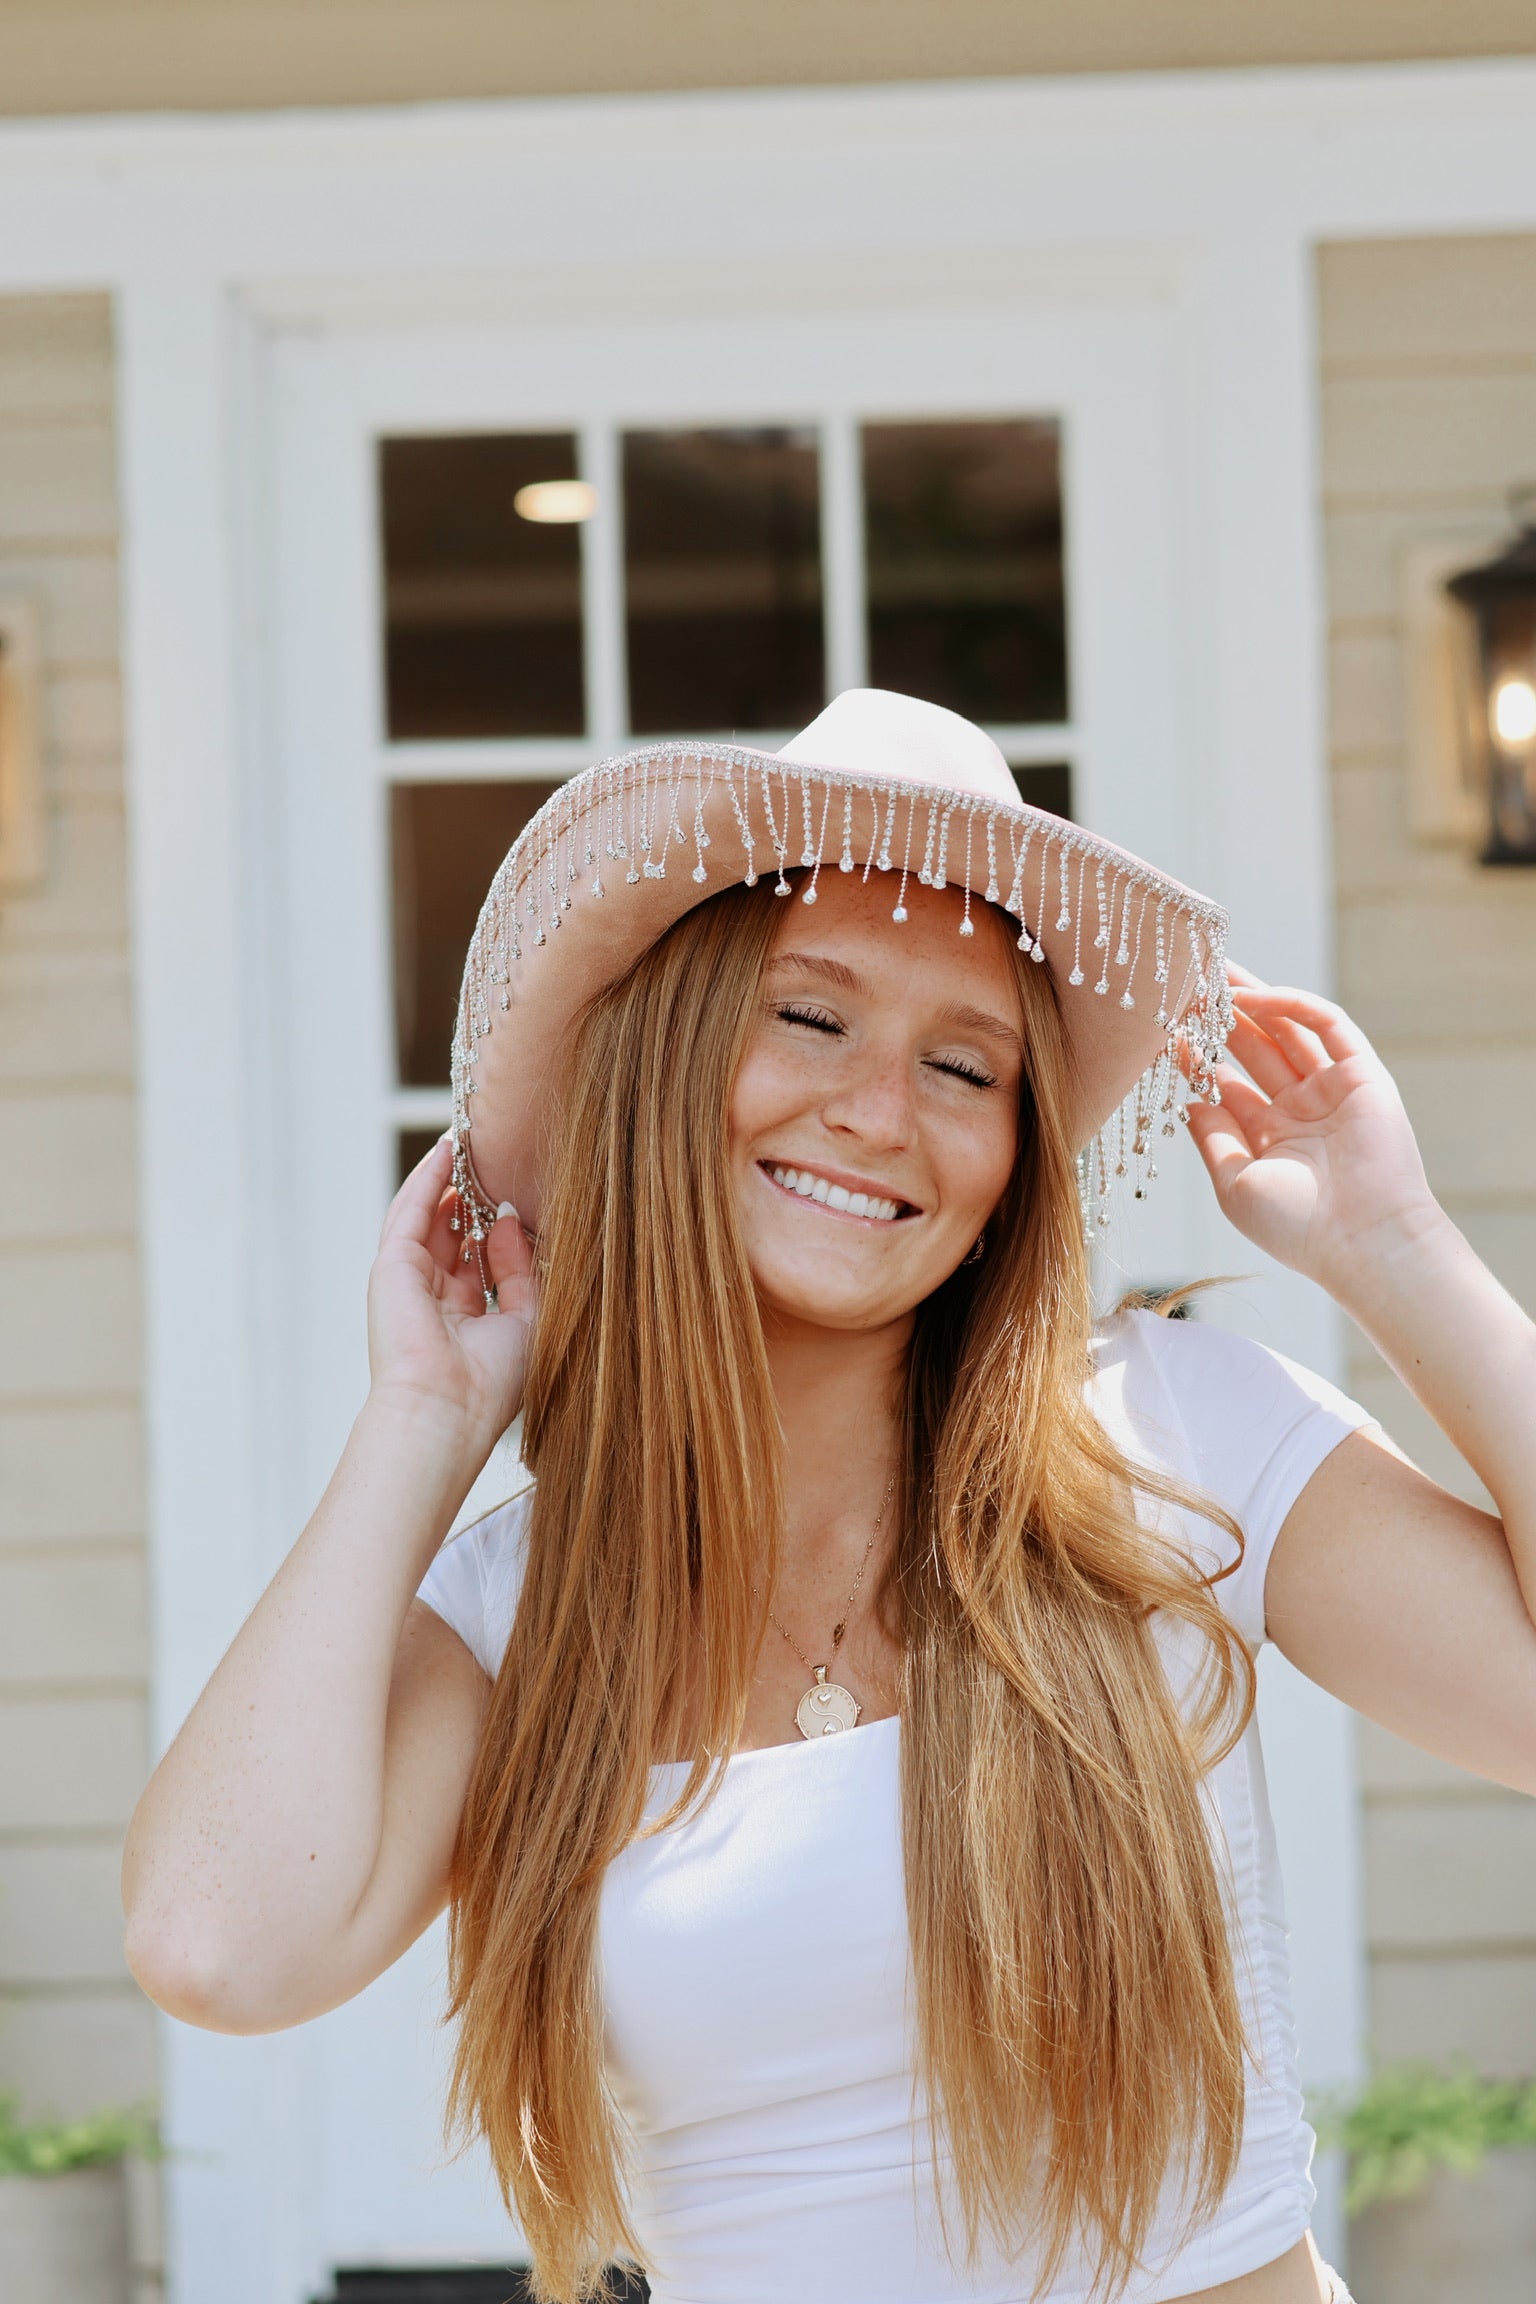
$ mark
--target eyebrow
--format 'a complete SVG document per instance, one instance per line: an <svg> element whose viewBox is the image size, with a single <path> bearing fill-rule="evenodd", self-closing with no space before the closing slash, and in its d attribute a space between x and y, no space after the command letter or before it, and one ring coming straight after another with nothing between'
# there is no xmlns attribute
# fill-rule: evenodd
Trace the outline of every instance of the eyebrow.
<svg viewBox="0 0 1536 2304"><path fill-rule="evenodd" d="M846 963L826 955L798 952L777 954L770 963L770 974L791 968L856 995L867 996L869 988L865 979ZM949 1005L941 1011L939 1021L950 1028L1004 1042L1021 1053L1024 1042L1018 1028L992 1012L963 1003Z"/></svg>

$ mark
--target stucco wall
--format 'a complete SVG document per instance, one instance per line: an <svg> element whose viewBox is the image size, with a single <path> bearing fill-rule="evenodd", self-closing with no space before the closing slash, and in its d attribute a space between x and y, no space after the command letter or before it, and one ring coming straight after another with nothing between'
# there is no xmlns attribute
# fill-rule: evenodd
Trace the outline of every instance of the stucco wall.
<svg viewBox="0 0 1536 2304"><path fill-rule="evenodd" d="M119 0L0 0L0 114L335 104L647 89L830 84L1027 74L1234 67L1529 53L1536 48L1536 21L1526 0L1376 0L1350 9L1318 0L1277 0L1265 7L1210 0L948 0L404 0Z"/></svg>
<svg viewBox="0 0 1536 2304"><path fill-rule="evenodd" d="M47 878L33 892L0 894L0 2091L15 2089L31 2110L69 2113L152 2096L156 2056L150 2012L123 1968L117 1876L121 1830L145 1769L146 1649L133 1131L134 1101L118 662L117 563L110 314L105 298L0 298L0 591L30 593L42 616L48 831Z"/></svg>
<svg viewBox="0 0 1536 2304"><path fill-rule="evenodd" d="M1434 1186L1479 1250L1529 1310L1536 1298L1536 870L1483 871L1461 848L1424 844L1408 831L1405 731L1408 693L1398 586L1402 555L1417 545L1501 525L1509 486L1536 477L1536 236L1330 246L1320 257L1324 480L1331 652L1331 734L1337 851L1340 992L1395 1069L1423 1142ZM1368 1728L1363 1735L1373 2044L1382 2058L1465 2053L1490 2072L1536 2073L1536 1803L1475 1783ZM1472 1494L1470 1478L1438 1434L1363 1345L1357 1345L1351 1381L1405 1447L1450 1484Z"/></svg>

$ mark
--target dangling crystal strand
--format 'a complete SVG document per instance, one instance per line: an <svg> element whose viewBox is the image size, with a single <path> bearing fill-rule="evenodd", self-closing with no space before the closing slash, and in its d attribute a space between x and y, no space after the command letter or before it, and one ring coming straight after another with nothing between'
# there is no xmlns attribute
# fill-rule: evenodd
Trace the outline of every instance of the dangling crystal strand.
<svg viewBox="0 0 1536 2304"><path fill-rule="evenodd" d="M637 884L641 878L640 863L640 836L642 776L631 772L624 798L624 838L623 849L629 868L626 874L626 884Z"/></svg>
<svg viewBox="0 0 1536 2304"><path fill-rule="evenodd" d="M784 807L784 831L781 835L769 765L764 763L759 774L769 840L777 863L778 878L775 893L785 897L791 892L784 871L787 849L789 799L787 771L779 769Z"/></svg>
<svg viewBox="0 0 1536 2304"><path fill-rule="evenodd" d="M696 858L692 874L693 881L702 885L707 881L707 870L704 864L703 853L712 843L706 827L704 810L708 792L713 790L714 776L712 765L708 787L705 786L702 757L696 764L693 834Z"/></svg>
<svg viewBox="0 0 1536 2304"><path fill-rule="evenodd" d="M989 811L986 821L986 849L988 873L985 898L988 903L996 905L1001 901L997 875L996 836L996 821L995 812Z"/></svg>
<svg viewBox="0 0 1536 2304"><path fill-rule="evenodd" d="M1056 928L1058 933L1066 933L1072 926L1068 875L1071 844L1069 838L1061 837L1057 840L1060 900Z"/></svg>
<svg viewBox="0 0 1536 2304"><path fill-rule="evenodd" d="M1106 901L1106 861L1101 857L1096 863L1095 874L1095 896L1098 926L1093 940L1093 949L1107 951L1110 939Z"/></svg>
<svg viewBox="0 0 1536 2304"><path fill-rule="evenodd" d="M952 809L950 805L945 805L941 819L936 863L932 885L941 891L948 885L947 858L949 832Z"/></svg>
<svg viewBox="0 0 1536 2304"><path fill-rule="evenodd" d="M842 836L839 871L844 874L851 874L856 867L852 850L852 818L853 788L849 783L843 786L842 811Z"/></svg>
<svg viewBox="0 0 1536 2304"><path fill-rule="evenodd" d="M1120 1004L1123 1009L1135 1008L1134 988L1140 964L1144 923L1150 897L1150 890L1144 886L1141 890L1141 899L1137 909L1134 942L1128 963L1128 972L1125 988L1122 994Z"/></svg>
<svg viewBox="0 0 1536 2304"><path fill-rule="evenodd" d="M1096 891L1101 923L1095 941L1103 955L1099 979L1094 986L1095 995L1107 996L1109 989L1110 950L1113 914L1118 884L1117 879L1106 900L1105 885L1105 866L1101 859L1096 878Z"/></svg>
<svg viewBox="0 0 1536 2304"><path fill-rule="evenodd" d="M1069 985L1079 987L1086 981L1081 964L1081 947L1083 915L1084 884L1087 866L1087 854L1086 849L1080 855L1076 896L1076 917L1074 931L1074 953L1073 966L1068 978Z"/></svg>
<svg viewBox="0 0 1536 2304"><path fill-rule="evenodd" d="M909 797L907 807L906 836L897 902L892 914L893 922L904 925L908 917L905 901L906 888L910 869L910 857L917 804L915 797Z"/></svg>
<svg viewBox="0 0 1536 2304"><path fill-rule="evenodd" d="M773 815L773 840L777 867L776 896L786 897L792 892L786 876L792 796L788 771L782 768L778 771L779 783L778 802L782 804L783 828L781 833L777 808Z"/></svg>
<svg viewBox="0 0 1536 2304"><path fill-rule="evenodd" d="M811 867L819 862L819 848L813 848L811 790L811 779L808 772L802 771L799 779L802 805L803 831L803 847L800 861L803 868Z"/></svg>
<svg viewBox="0 0 1536 2304"><path fill-rule="evenodd" d="M755 841L751 826L752 785L750 769L744 769L741 793L738 797L733 767L727 774L727 787L742 846L745 864L744 885L754 887L757 881L754 857Z"/></svg>
<svg viewBox="0 0 1536 2304"><path fill-rule="evenodd" d="M923 861L917 876L920 884L926 887L934 884L933 862L939 809L937 799L930 800Z"/></svg>
<svg viewBox="0 0 1536 2304"><path fill-rule="evenodd" d="M1039 961L1044 961L1043 933L1047 918L1047 888L1052 841L1048 835L1042 840L1041 862L1037 910L1036 946L1032 956Z"/></svg>
<svg viewBox="0 0 1536 2304"><path fill-rule="evenodd" d="M974 809L968 809L966 815L966 846L964 876L964 900L962 921L959 932L964 938L975 935L971 915L971 902L972 898L971 875L974 828ZM946 815L945 839L947 844L947 827L948 819Z"/></svg>
<svg viewBox="0 0 1536 2304"><path fill-rule="evenodd" d="M1022 828L1015 822L1010 821L1007 828L1010 852L1011 882L1009 891L1003 908L1024 924L1025 910L1022 884L1031 839L1033 835L1033 825L1027 822Z"/></svg>
<svg viewBox="0 0 1536 2304"><path fill-rule="evenodd" d="M890 849L890 842L894 826L896 803L896 788L894 784L889 788L878 862L879 871L885 872L893 869ZM909 813L908 839L910 845L910 817Z"/></svg>
<svg viewBox="0 0 1536 2304"><path fill-rule="evenodd" d="M803 895L802 901L808 905L814 905L817 900L817 887L825 846L825 840L832 795L831 785L827 783L824 787L824 795L820 831L811 868L811 880Z"/></svg>
<svg viewBox="0 0 1536 2304"><path fill-rule="evenodd" d="M577 853L577 818L573 802L565 838L565 868L561 908L562 912L570 912L574 900L572 892L577 883L579 868Z"/></svg>

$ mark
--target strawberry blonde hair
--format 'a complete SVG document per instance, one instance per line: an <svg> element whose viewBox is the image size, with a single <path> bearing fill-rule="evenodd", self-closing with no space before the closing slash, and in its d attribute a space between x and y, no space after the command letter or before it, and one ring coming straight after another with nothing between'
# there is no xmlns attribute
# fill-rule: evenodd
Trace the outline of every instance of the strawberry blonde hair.
<svg viewBox="0 0 1536 2304"><path fill-rule="evenodd" d="M1092 1314L1071 1135L1069 1055L1051 975L1018 955L1015 972L1026 1046L1017 1159L980 1264L962 1266L918 1309L906 1376L905 1461L881 1606L902 1649L901 1797L919 2084L953 2171L941 2208L951 2252L1034 2249L1041 2294L1077 2243L1111 2293L1134 2271L1170 2175L1192 2223L1211 2211L1233 2174L1242 2135L1244 2045L1219 1873L1202 1805L1201 1774L1239 1735L1252 1703L1252 1661L1187 1556L1136 1513L1136 1499L1195 1501L1118 1450L1085 1403ZM540 1251L545 1279L524 1404L523 1455L535 1478L525 1580L466 1801L451 1886L450 2009L459 2020L451 2112L462 2130L483 2132L507 2201L529 2243L540 2304L575 2304L615 2257L641 2258L626 2202L626 2132L605 2080L594 1944L604 1871L641 1829L651 1762L689 1748L693 1766L661 1830L706 1798L740 1732L782 1523L784 1465L768 1362L728 1168L728 1107L779 915L762 885L723 893L690 911L584 1014L557 1129ZM1195 1633L1202 1663L1181 1705L1153 1641L1153 1612Z"/></svg>

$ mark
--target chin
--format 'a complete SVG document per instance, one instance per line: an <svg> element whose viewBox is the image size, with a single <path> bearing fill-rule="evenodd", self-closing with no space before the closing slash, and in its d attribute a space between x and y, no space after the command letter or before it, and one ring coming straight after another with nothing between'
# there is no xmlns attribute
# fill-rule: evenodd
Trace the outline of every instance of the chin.
<svg viewBox="0 0 1536 2304"><path fill-rule="evenodd" d="M910 1317L923 1295L851 1284L841 1287L829 1286L824 1271L799 1285L780 1268L772 1276L754 1271L759 1300L768 1314L786 1320L835 1332L862 1333L890 1326Z"/></svg>

